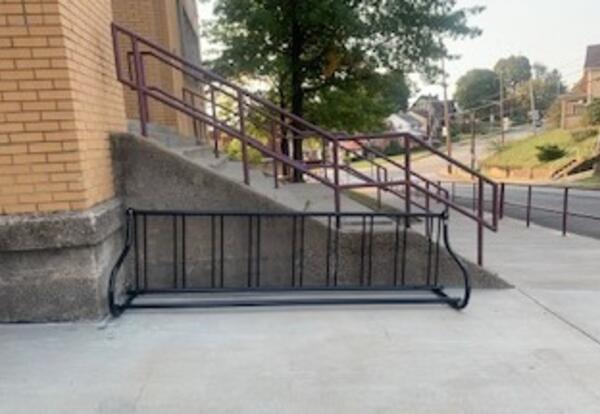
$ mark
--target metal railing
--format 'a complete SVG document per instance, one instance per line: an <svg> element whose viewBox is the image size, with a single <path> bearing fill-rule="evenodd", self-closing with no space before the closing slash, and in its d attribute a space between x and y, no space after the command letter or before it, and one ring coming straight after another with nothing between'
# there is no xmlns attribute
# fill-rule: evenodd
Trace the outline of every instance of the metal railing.
<svg viewBox="0 0 600 414"><path fill-rule="evenodd" d="M116 316L128 308L150 308L180 306L216 307L223 306L361 304L446 304L461 310L468 305L471 289L469 272L449 245L447 213L403 213L260 212L157 211L127 209L125 245L110 275L108 297L111 313ZM408 233L406 226L401 226L408 219L422 225L425 241L418 252L408 238L422 236ZM199 296L172 300L172 296L179 293L194 294L211 294L208 298ZM386 226L386 237L374 231L376 226ZM460 296L451 296L447 289L459 289ZM216 299L214 293L227 295L223 301ZM353 296L338 296L340 292Z"/></svg>
<svg viewBox="0 0 600 414"><path fill-rule="evenodd" d="M410 214L413 206L428 211L431 199L478 222L478 263L483 264L483 229L497 230L498 213L495 209L490 220L485 217L483 207L485 185L491 186L494 200L499 192L495 183L432 147L424 141L406 133L354 136L340 136L319 127L238 86L208 70L190 63L156 44L114 23L112 27L117 79L137 93L141 135L148 136L147 125L150 119L150 99L189 116L197 127L207 131L210 126L215 156L221 154L220 142L222 135L241 142L241 157L244 183L250 184L250 164L248 152L250 148L259 152L261 156L272 160L274 185L278 188L280 179L279 165L284 172L297 172L333 190L334 212L342 212L341 193L346 190L375 189L380 200L382 191L392 194L404 201L404 210ZM450 200L447 193L434 182L415 172L411 165L411 153L416 146L423 149L479 179L479 187L481 208L475 214ZM377 150L366 148L365 143L372 139L386 140L395 139L403 140L405 148L404 165L394 162L389 165L400 172L396 175L378 163L378 177L370 177L342 162L343 143L353 141L371 155ZM192 80L196 86L194 91L184 88L180 97L175 91L167 91L151 78L152 72L147 69L149 58L156 65L164 65L170 69L180 72L184 78ZM308 163L285 154L280 149L292 142L309 138L319 141L322 150L321 159L319 163ZM343 170L355 176L356 182L346 183L340 182L340 174ZM420 203L415 195L425 195L425 204Z"/></svg>
<svg viewBox="0 0 600 414"><path fill-rule="evenodd" d="M545 219L551 216L557 217L557 221L544 220L546 225L559 229L564 236L568 235L570 218L586 220L593 224L600 222L600 215L589 212L576 211L572 205L574 200L581 201L585 196L573 194L577 192L586 193L598 201L597 211L600 211L600 189L595 189L573 186L565 186L541 184L512 183L500 182L499 187L499 195L497 209L500 221L505 217L507 208L513 208L510 214L513 218L522 219L528 228L536 218L535 212L543 213ZM464 205L471 205L475 210L475 184L462 182L447 182L441 182L450 193L450 197L455 203L462 201ZM471 187L469 194L458 195L457 186ZM544 205L535 202L534 195L545 195ZM521 189L520 196L514 195L510 197L506 194L512 189ZM492 207L488 204L484 207L488 210ZM560 205L559 207L552 207L551 204Z"/></svg>

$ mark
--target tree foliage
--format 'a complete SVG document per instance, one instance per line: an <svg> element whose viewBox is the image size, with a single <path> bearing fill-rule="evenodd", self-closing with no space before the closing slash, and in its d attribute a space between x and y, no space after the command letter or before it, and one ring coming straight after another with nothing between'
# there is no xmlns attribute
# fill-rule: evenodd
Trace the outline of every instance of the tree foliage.
<svg viewBox="0 0 600 414"><path fill-rule="evenodd" d="M323 126L351 130L366 129L378 125L377 118L383 118L407 102L407 83L402 76L415 70L432 77L439 73L436 61L448 54L443 40L478 35L479 30L468 25L468 17L482 8L458 8L453 0L217 0L214 11L216 18L209 30L212 40L222 47L221 55L213 62L216 69L225 75L261 80L270 86L270 96L276 97L280 105L298 115L322 122ZM377 91L383 86L389 91Z"/></svg>
<svg viewBox="0 0 600 414"><path fill-rule="evenodd" d="M529 59L524 56L512 56L499 60L494 67L494 70L498 76L502 78L506 86L516 91L517 86L531 79L532 73L532 68Z"/></svg>
<svg viewBox="0 0 600 414"><path fill-rule="evenodd" d="M499 92L499 80L498 76L494 71L486 69L473 69L465 74L457 81L455 95L455 99L462 110L467 110L478 109L491 103L497 101ZM489 113L489 110L483 110L479 112Z"/></svg>

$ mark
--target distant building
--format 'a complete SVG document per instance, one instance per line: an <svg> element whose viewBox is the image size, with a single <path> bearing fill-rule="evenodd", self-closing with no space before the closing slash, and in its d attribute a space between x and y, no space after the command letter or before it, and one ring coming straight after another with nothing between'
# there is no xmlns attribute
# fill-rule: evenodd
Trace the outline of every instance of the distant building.
<svg viewBox="0 0 600 414"><path fill-rule="evenodd" d="M574 86L570 92L561 97L561 128L574 128L581 126L587 105L591 103L595 98L600 98L600 44L596 45L591 45L587 47L586 59L582 76L579 82Z"/></svg>
<svg viewBox="0 0 600 414"><path fill-rule="evenodd" d="M407 132L420 137L426 136L426 123L423 118L410 113L400 112L390 115L386 120L386 124L390 130L398 132Z"/></svg>
<svg viewBox="0 0 600 414"><path fill-rule="evenodd" d="M423 126L423 129L426 136L431 139L441 139L444 126L445 126L444 107L444 101L433 95L421 95L409 109L409 114L420 121ZM454 118L457 111L456 105L453 100L448 100L448 106L449 114L452 120Z"/></svg>

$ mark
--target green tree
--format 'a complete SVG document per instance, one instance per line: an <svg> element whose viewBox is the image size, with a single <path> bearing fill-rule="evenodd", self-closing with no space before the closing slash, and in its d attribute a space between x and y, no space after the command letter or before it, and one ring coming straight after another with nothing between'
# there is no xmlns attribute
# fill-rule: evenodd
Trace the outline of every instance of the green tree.
<svg viewBox="0 0 600 414"><path fill-rule="evenodd" d="M486 69L473 69L465 74L457 81L455 95L455 99L462 110L467 110L478 109L478 113L485 117L492 110L488 107L479 109L480 107L488 105L498 100L499 83L499 79L497 75L494 71Z"/></svg>
<svg viewBox="0 0 600 414"><path fill-rule="evenodd" d="M515 91L518 85L523 83L531 79L532 68L529 59L524 56L510 56L510 57L499 60L494 67L494 71L503 79L505 85Z"/></svg>
<svg viewBox="0 0 600 414"><path fill-rule="evenodd" d="M559 95L566 91L566 87L562 81L562 76L557 69L550 71L544 64L536 63L533 67L534 76L531 80L534 93L535 107L544 114L547 114ZM530 111L531 105L530 88L529 81L518 86L513 100L515 101L515 111L521 117L526 119Z"/></svg>
<svg viewBox="0 0 600 414"><path fill-rule="evenodd" d="M260 79L271 85L270 96L276 98L281 106L300 116L316 117L320 114L329 114L318 119L327 123L325 127L338 127L340 123L335 112L359 115L351 128L360 129L374 125L373 117L387 115L406 102L404 75L415 70L432 77L439 73L435 63L448 54L443 40L478 35L481 31L468 25L468 16L481 12L481 8L458 8L454 0L216 0L215 20L210 30L213 40L222 46L221 56L214 62L215 68L225 75ZM390 99L373 90L374 86L391 79L404 83L397 96ZM379 109L364 117L355 111L370 107L373 102ZM295 140L296 157L301 154L302 141ZM384 111L381 107L385 104L390 106ZM333 104L341 107L332 109Z"/></svg>

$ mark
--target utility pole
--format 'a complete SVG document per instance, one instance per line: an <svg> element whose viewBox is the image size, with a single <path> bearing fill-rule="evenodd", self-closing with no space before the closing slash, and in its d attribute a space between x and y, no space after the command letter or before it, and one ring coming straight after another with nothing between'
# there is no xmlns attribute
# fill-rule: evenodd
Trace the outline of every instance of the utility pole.
<svg viewBox="0 0 600 414"><path fill-rule="evenodd" d="M503 76L504 75L500 74L500 101L499 105L500 111L499 110L501 133L501 142L503 146L505 143L504 116L504 85Z"/></svg>
<svg viewBox="0 0 600 414"><path fill-rule="evenodd" d="M529 90L530 98L531 114L532 124L533 130L535 135L537 135L537 128L536 124L537 120L536 111L535 100L533 84L533 78L531 78L529 82Z"/></svg>
<svg viewBox="0 0 600 414"><path fill-rule="evenodd" d="M443 59L442 62L443 79L444 99L444 120L446 135L447 151L447 155L452 158L452 139L450 131L450 123L449 108L447 92L448 85L447 80L447 74L445 68L445 59ZM452 164L448 163L448 174L452 174Z"/></svg>

